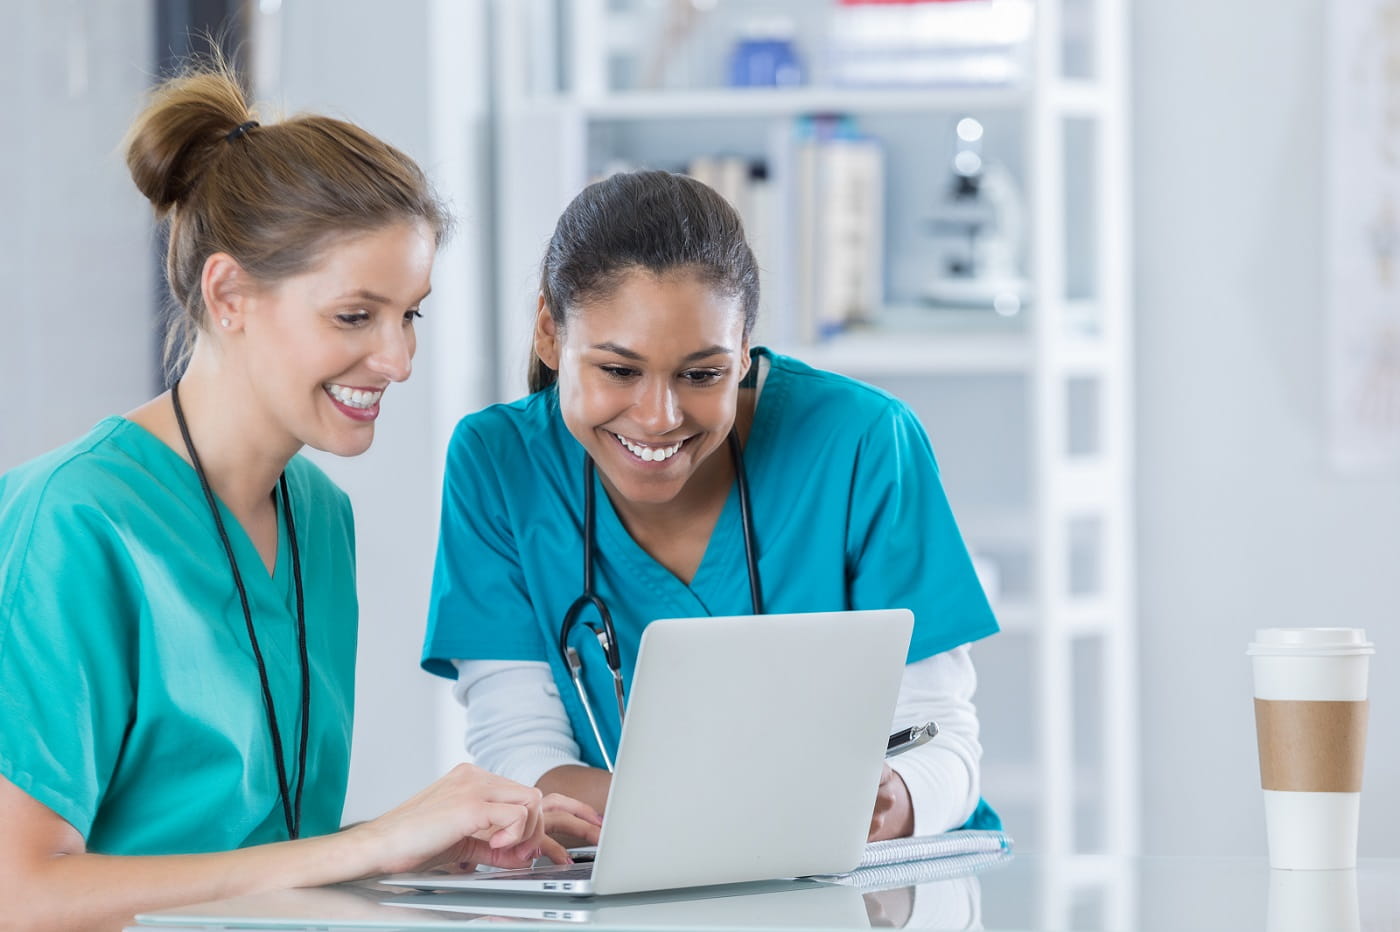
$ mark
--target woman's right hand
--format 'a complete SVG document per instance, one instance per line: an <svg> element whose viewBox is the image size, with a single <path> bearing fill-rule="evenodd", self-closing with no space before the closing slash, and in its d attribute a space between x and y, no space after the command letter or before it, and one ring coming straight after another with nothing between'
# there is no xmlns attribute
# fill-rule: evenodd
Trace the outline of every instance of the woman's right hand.
<svg viewBox="0 0 1400 932"><path fill-rule="evenodd" d="M515 783L465 762L401 805L373 820L345 830L344 837L357 841L368 865L362 876L439 868L470 871L479 863L508 868L527 867L535 857L543 855L558 863L570 861L564 848L546 834L547 825L540 790Z"/></svg>

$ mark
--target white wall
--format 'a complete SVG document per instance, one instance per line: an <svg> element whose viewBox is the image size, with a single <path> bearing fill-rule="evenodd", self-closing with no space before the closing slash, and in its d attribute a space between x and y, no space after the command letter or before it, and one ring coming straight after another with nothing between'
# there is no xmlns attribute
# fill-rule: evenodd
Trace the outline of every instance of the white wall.
<svg viewBox="0 0 1400 932"><path fill-rule="evenodd" d="M360 618L355 727L346 821L369 818L406 799L442 772L449 759L460 759L461 712L447 699L448 685L418 668L436 545L442 466L451 425L480 399L485 341L480 335L485 306L479 274L483 204L476 153L484 146L484 64L475 53L480 6L477 2L417 0L389 5L369 0L301 0L281 6L281 108L329 113L356 122L420 161L459 219L456 233L434 268L434 295L425 303L412 379L387 391L373 448L355 460L315 457L354 501L357 527Z"/></svg>
<svg viewBox="0 0 1400 932"><path fill-rule="evenodd" d="M356 510L361 609L357 709L347 820L374 816L421 788L457 755L460 713L444 701L446 686L417 668L436 540L440 474L449 426L478 400L488 378L482 364L481 238L475 234L485 208L479 161L484 150L484 62L471 54L471 31L481 29L479 0L421 0L393 4L301 0L283 5L280 74L284 93L277 109L323 111L355 120L420 161L461 220L457 235L439 257L412 380L389 391L373 449L355 460L314 457L351 496ZM0 307L0 366L8 387L0 396L0 471L74 438L102 417L132 409L156 392L155 314L158 279L149 207L129 179L118 144L149 85L154 27L148 3L26 2L0 5L0 80L10 112L0 136L0 278L7 285Z"/></svg>
<svg viewBox="0 0 1400 932"><path fill-rule="evenodd" d="M1367 479L1340 479L1325 466L1322 183L1323 32L1325 0L1242 0L1232 3L1145 0L1135 5L1133 35L1137 315L1139 515L1144 803L1144 849L1151 854L1264 852L1248 663L1242 653L1254 627L1277 625L1363 625L1378 645L1372 673L1372 716L1360 842L1363 855L1400 855L1400 749L1393 740L1400 694L1400 473Z"/></svg>
<svg viewBox="0 0 1400 932"><path fill-rule="evenodd" d="M0 395L0 471L80 435L107 414L127 410L148 398L156 385L154 280L157 272L150 242L150 208L130 180L118 145L147 85L154 28L147 5L26 1L0 5L0 79L6 110L0 136L0 302L0 367L7 388Z"/></svg>
<svg viewBox="0 0 1400 932"><path fill-rule="evenodd" d="M371 817L419 790L434 770L433 682L416 667L435 543L436 490L431 485L431 357L417 356L413 378L386 391L372 449L351 461L322 455L314 458L351 497L356 515L360 617L355 726L346 821ZM289 115L304 109L350 119L413 156L427 147L427 64L422 52L427 33L423 3L334 5L314 2L282 5L282 106ZM436 309L428 303L419 333L429 341Z"/></svg>

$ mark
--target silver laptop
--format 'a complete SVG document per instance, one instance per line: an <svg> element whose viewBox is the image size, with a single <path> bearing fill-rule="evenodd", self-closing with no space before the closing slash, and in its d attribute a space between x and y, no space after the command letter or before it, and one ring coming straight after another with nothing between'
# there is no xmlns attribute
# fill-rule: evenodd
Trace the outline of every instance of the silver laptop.
<svg viewBox="0 0 1400 932"><path fill-rule="evenodd" d="M381 883L422 889L532 892L564 895L615 894L846 872L856 867L863 850L913 624L911 611L887 610L658 620L644 630L596 858L592 863L521 870L391 875Z"/></svg>

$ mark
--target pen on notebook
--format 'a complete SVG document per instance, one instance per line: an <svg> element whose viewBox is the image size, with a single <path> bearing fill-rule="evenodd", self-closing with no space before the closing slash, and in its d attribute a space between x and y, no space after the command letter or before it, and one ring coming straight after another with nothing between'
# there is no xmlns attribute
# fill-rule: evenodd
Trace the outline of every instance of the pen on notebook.
<svg viewBox="0 0 1400 932"><path fill-rule="evenodd" d="M923 744L930 740L939 731L935 722L927 722L897 731L889 736L885 757L890 758Z"/></svg>

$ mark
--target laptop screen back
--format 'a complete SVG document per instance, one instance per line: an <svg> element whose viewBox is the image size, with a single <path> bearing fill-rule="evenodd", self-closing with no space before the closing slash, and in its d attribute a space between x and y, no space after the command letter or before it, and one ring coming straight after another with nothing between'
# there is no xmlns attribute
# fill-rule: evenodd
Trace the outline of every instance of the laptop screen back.
<svg viewBox="0 0 1400 932"><path fill-rule="evenodd" d="M617 893L847 871L858 863L866 836L913 623L909 610L887 610L658 620L643 635L593 876L595 893Z"/></svg>

